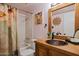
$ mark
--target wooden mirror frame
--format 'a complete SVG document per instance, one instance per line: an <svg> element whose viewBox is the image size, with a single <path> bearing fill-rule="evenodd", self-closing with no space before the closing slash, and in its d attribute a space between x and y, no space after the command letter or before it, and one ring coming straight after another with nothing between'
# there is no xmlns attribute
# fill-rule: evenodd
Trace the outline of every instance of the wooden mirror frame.
<svg viewBox="0 0 79 59"><path fill-rule="evenodd" d="M79 3L61 3L63 4L59 4L53 7L48 10L48 32L51 32L52 27L51 29L52 26L51 25L51 18L52 12L53 12L60 9L67 7L71 5L75 5L75 32L78 28L79 30Z"/></svg>

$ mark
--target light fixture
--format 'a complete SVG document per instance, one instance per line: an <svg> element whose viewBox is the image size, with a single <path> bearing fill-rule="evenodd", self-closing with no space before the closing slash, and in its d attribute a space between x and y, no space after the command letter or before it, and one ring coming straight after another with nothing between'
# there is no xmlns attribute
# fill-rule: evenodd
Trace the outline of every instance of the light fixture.
<svg viewBox="0 0 79 59"><path fill-rule="evenodd" d="M4 12L0 11L0 17L2 17L6 15Z"/></svg>
<svg viewBox="0 0 79 59"><path fill-rule="evenodd" d="M55 6L61 3L51 3L51 7Z"/></svg>

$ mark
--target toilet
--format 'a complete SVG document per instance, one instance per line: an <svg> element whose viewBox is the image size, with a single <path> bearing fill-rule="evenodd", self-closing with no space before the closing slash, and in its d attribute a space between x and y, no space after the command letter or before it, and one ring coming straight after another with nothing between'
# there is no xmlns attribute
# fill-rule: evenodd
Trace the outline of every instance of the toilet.
<svg viewBox="0 0 79 59"><path fill-rule="evenodd" d="M28 50L25 46L24 48L21 48L20 53L21 51L20 56L34 56L34 51L35 53L34 49L29 48Z"/></svg>
<svg viewBox="0 0 79 59"><path fill-rule="evenodd" d="M23 42L25 42L24 46L20 48L20 49L19 55L22 56L34 56L35 49L35 45L34 40L37 40L35 39L30 40L32 39L25 39L27 40Z"/></svg>

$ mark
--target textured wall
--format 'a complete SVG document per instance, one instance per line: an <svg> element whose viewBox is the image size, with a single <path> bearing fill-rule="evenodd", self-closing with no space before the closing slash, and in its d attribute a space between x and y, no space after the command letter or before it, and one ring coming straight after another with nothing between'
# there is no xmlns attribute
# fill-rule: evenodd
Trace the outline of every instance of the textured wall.
<svg viewBox="0 0 79 59"><path fill-rule="evenodd" d="M45 28L44 27L45 24L49 25L48 24L48 9L50 8L50 4L43 4L45 5L40 6L42 5L38 6L38 8L34 10L34 14L32 16L32 28L33 26L32 33L32 38L35 38L33 39L38 38L47 38L48 26ZM35 14L39 12L42 12L42 24L37 24L39 25L35 24Z"/></svg>

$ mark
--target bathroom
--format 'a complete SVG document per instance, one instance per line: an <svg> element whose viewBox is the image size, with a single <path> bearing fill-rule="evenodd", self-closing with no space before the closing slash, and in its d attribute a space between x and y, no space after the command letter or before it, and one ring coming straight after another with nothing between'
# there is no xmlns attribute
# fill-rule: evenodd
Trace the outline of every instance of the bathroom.
<svg viewBox="0 0 79 59"><path fill-rule="evenodd" d="M48 3L1 3L0 6L0 55L3 56L8 56L6 55L13 56L66 56L79 55L78 49L79 51L78 45L74 45L73 43L67 42L65 41L67 40L71 40L73 42L79 43L79 33L76 33L79 27L79 21L78 23L79 16L78 11L79 13L79 3L50 3L52 4ZM54 43L51 42L56 42Z"/></svg>

